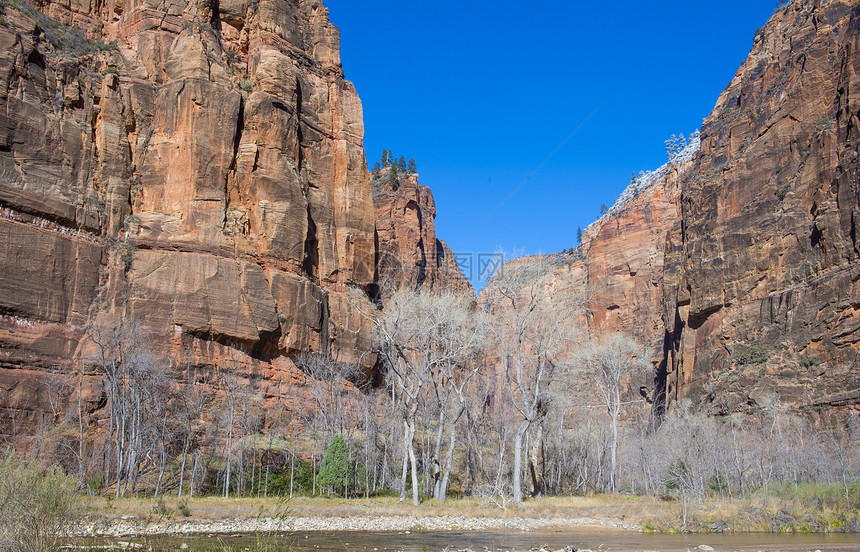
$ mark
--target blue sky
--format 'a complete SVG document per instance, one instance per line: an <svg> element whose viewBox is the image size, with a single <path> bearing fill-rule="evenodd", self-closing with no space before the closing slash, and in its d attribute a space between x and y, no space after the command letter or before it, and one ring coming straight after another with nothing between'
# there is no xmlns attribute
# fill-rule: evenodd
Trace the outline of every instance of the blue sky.
<svg viewBox="0 0 860 552"><path fill-rule="evenodd" d="M549 0L532 4L511 1L419 2L325 0L332 21L341 29L342 62L347 79L353 81L363 102L368 162L371 166L385 148L416 159L422 183L432 187L437 204L437 233L457 253L486 253L497 249L554 252L576 245L576 230L596 220L601 203L610 205L629 182L631 172L656 168L665 161L664 142L671 134L698 129L750 50L755 30L764 25L776 7L776 0L627 2L580 2Z"/></svg>

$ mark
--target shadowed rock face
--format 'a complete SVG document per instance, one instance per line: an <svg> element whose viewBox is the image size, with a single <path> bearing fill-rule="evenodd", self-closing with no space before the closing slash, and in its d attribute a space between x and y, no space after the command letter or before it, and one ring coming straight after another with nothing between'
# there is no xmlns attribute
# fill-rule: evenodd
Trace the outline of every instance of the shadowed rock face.
<svg viewBox="0 0 860 552"><path fill-rule="evenodd" d="M763 405L776 397L815 414L823 407L860 406L860 267L857 237L860 190L858 166L860 135L860 1L796 1L778 12L756 36L752 52L722 95L702 129L700 154L674 167L634 198L602 218L586 231L579 255L559 255L547 283L559 290L558 303L565 304L565 289L572 286L588 290L590 312L587 322L590 331L630 332L647 345L656 369L653 397L671 402L687 397L719 414Z"/></svg>
<svg viewBox="0 0 860 552"><path fill-rule="evenodd" d="M382 288L383 298L389 289L435 289L468 294L474 298L474 290L459 268L454 254L446 243L437 237L435 229L436 205L430 188L419 184L417 174L411 174L394 192L382 178L378 189L374 190L373 199L376 217L378 260L378 279Z"/></svg>
<svg viewBox="0 0 860 552"><path fill-rule="evenodd" d="M360 99L339 66L339 35L319 0L278 0L202 2L120 0L94 4L75 1L40 4L39 10L6 8L0 35L0 390L0 409L17 416L19 427L34 427L46 410L41 381L49 371L67 377L87 351L81 340L86 323L112 317L137 317L150 328L161 349L196 365L215 367L229 358L241 371L294 370L284 358L274 370L267 362L299 351L330 352L342 360L356 360L369 345L370 327L362 313L370 311L368 296L350 289L370 290L375 272L374 210L362 142L364 132ZM90 38L71 45L56 37L74 23Z"/></svg>

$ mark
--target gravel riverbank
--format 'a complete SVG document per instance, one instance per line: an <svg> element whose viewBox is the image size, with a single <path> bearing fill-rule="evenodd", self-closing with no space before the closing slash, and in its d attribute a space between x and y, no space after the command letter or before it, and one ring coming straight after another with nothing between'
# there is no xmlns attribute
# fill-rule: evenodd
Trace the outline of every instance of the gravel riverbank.
<svg viewBox="0 0 860 552"><path fill-rule="evenodd" d="M301 517L207 520L203 521L178 519L154 522L129 516L117 519L104 519L83 524L72 536L79 537L125 537L147 535L222 534L264 532L321 531L468 531L498 529L528 531L541 528L560 528L589 527L639 532L639 527L602 519L557 517L547 518L535 518L513 517L509 518L450 516L421 516L327 517L323 516Z"/></svg>

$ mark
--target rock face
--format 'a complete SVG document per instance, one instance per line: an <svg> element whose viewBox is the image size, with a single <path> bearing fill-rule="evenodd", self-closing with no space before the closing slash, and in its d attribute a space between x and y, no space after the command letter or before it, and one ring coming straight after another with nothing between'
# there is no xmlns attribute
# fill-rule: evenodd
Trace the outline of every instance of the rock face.
<svg viewBox="0 0 860 552"><path fill-rule="evenodd" d="M824 405L860 405L860 313L858 309L860 268L856 230L860 192L858 161L860 90L860 1L796 1L778 12L756 37L752 53L722 95L702 128L702 149L690 174L682 180L678 205L681 223L674 226L666 242L663 317L666 334L664 369L666 392L671 400L690 397L710 403L715 412L735 411L760 403L777 394L785 401L811 408Z"/></svg>
<svg viewBox="0 0 860 552"><path fill-rule="evenodd" d="M435 227L436 207L430 187L418 184L418 174L413 173L402 180L396 191L392 190L383 177L374 189L373 198L376 216L376 234L378 253L378 278L384 295L387 289L442 289L474 296L474 289L459 269L454 254L445 242L437 238Z"/></svg>
<svg viewBox="0 0 860 552"><path fill-rule="evenodd" d="M374 209L362 143L364 133L360 99L340 68L338 34L320 0L234 0L212 3L111 0L107 3L44 2L38 11L25 4L5 7L0 32L0 312L0 405L5 431L11 418L20 428L35 427L44 413L44 382L49 372L69 376L87 352L82 337L87 323L130 316L144 321L163 348L202 366L214 366L237 355L244 370L266 370L270 360L302 351L329 352L341 360L356 360L369 345L370 325L361 313L369 311L375 270Z"/></svg>
<svg viewBox="0 0 860 552"><path fill-rule="evenodd" d="M797 0L777 13L755 37L753 50L703 125L700 152L669 167L637 196L615 208L588 229L577 254L556 256L557 267L547 277L563 305L567 287L586 288L590 297L589 331L628 331L648 345L655 367L655 384L651 396L659 407L686 397L716 413L746 410L778 399L813 413L825 407L860 407L860 263L856 228L860 211L858 144L860 140L860 2Z"/></svg>

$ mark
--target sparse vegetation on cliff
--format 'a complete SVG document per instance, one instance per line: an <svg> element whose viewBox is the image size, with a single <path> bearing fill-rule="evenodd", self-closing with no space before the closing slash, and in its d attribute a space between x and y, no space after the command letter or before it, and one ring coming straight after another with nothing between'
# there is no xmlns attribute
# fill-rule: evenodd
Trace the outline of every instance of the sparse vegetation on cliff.
<svg viewBox="0 0 860 552"><path fill-rule="evenodd" d="M0 8L5 9L10 8L18 10L35 21L45 38L54 48L56 52L76 58L90 55L100 51L116 50L118 46L116 41L104 42L87 38L82 29L72 26L64 25L36 9L26 0L0 0Z"/></svg>
<svg viewBox="0 0 860 552"><path fill-rule="evenodd" d="M734 356L734 359L738 365L746 366L747 365L755 365L764 364L769 358L769 353L759 346L753 346L746 349L742 352Z"/></svg>
<svg viewBox="0 0 860 552"><path fill-rule="evenodd" d="M386 188L396 191L402 183L402 179L417 173L417 165L413 157L407 161L403 155L397 158L391 150L383 150L380 160L375 163L371 171L372 184L375 191Z"/></svg>

